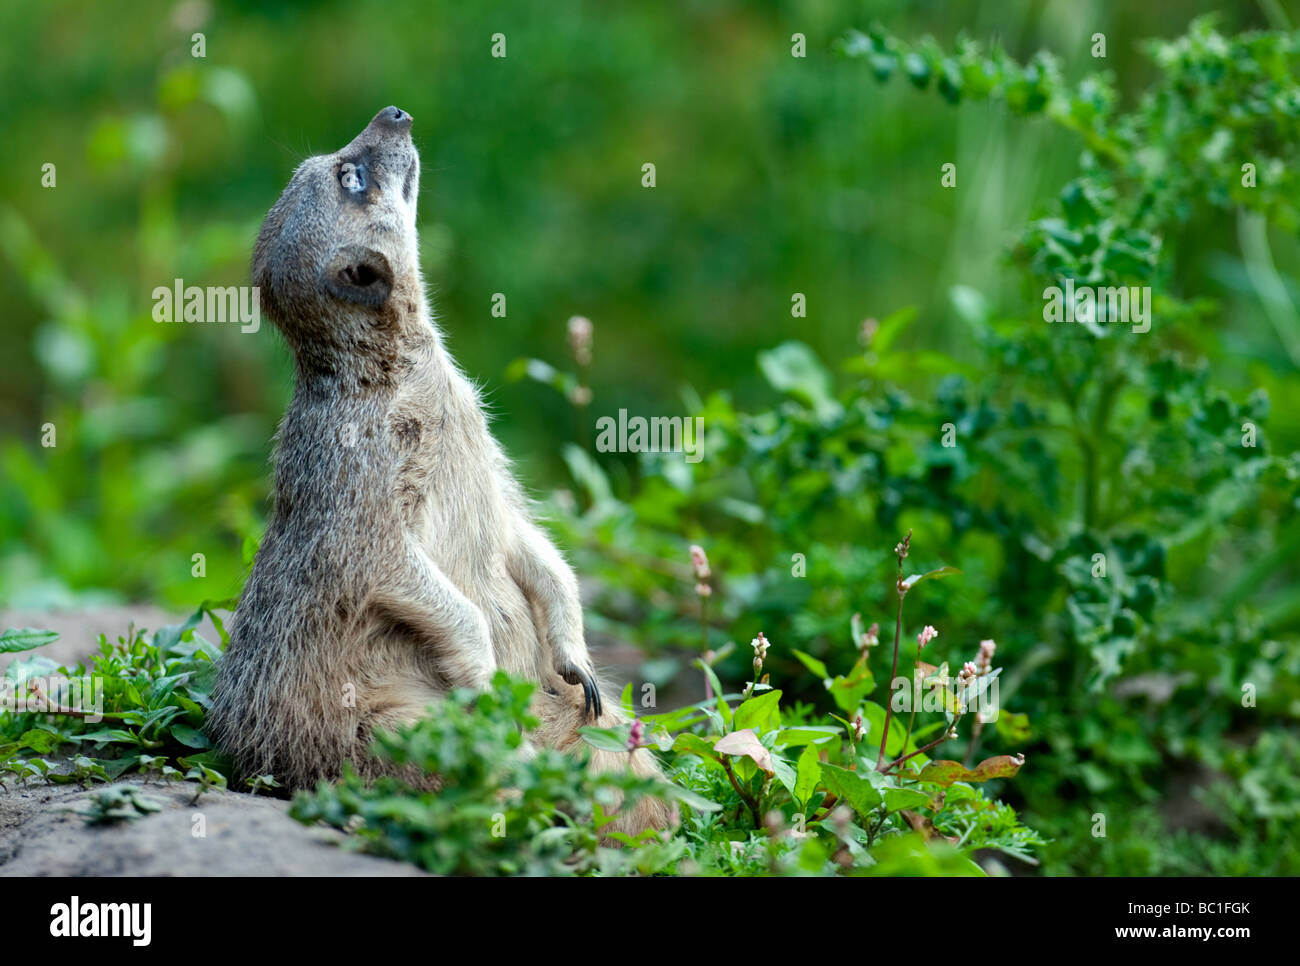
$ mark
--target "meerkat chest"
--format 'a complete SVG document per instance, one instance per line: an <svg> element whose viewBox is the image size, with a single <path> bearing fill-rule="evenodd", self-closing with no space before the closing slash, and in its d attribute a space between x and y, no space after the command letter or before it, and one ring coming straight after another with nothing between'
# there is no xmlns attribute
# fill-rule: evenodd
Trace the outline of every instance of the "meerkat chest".
<svg viewBox="0 0 1300 966"><path fill-rule="evenodd" d="M499 502L498 469L492 455L495 448L478 407L469 408L452 393L417 386L395 397L387 415L386 431L397 462L393 498L413 528L454 538L456 543L467 543L496 515L495 504Z"/></svg>

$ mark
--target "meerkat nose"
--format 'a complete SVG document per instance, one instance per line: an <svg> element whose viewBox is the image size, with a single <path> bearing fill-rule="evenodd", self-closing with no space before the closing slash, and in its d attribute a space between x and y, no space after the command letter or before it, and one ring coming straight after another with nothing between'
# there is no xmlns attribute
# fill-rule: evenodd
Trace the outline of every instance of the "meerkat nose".
<svg viewBox="0 0 1300 966"><path fill-rule="evenodd" d="M379 112L374 121L383 126L400 129L409 128L414 120L410 114L394 106L389 106Z"/></svg>

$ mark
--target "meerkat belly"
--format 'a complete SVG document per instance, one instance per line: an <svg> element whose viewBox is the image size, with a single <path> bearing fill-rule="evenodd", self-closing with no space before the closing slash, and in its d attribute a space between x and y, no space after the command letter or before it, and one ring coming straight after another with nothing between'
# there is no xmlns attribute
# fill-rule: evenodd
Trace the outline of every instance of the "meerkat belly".
<svg viewBox="0 0 1300 966"><path fill-rule="evenodd" d="M540 660L541 648L533 610L523 592L507 570L503 558L498 555L483 578L464 585L462 589L479 607L488 621L493 650L498 666L512 673L537 680L542 672Z"/></svg>
<svg viewBox="0 0 1300 966"><path fill-rule="evenodd" d="M397 494L410 528L429 557L450 582L481 610L488 623L494 656L499 667L536 680L541 672L540 643L531 605L510 573L509 559L518 538L517 521L499 486L499 470L490 459L476 459L475 447L457 447L463 458L453 463L427 458L438 447L430 446L399 475Z"/></svg>
<svg viewBox="0 0 1300 966"><path fill-rule="evenodd" d="M480 609L488 623L494 655L499 666L513 673L535 678L538 673L539 640L533 612L529 602L511 574L508 563L512 533L475 530L468 534L449 520L444 527L430 530L430 554L455 586Z"/></svg>

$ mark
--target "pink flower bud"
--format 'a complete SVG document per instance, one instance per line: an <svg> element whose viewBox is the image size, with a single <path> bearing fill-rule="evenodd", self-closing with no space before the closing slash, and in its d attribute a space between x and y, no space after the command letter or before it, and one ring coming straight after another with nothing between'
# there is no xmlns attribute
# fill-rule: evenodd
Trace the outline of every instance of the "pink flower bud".
<svg viewBox="0 0 1300 966"><path fill-rule="evenodd" d="M877 646L879 642L879 624L874 622L868 630L862 631L861 614L855 613L851 621L851 629L856 648L865 655L869 648Z"/></svg>
<svg viewBox="0 0 1300 966"><path fill-rule="evenodd" d="M627 746L629 751L632 751L645 746L645 723L638 718L632 722Z"/></svg>
<svg viewBox="0 0 1300 966"><path fill-rule="evenodd" d="M974 679L978 674L978 670L974 662L967 661L958 676L958 683L961 688L967 687Z"/></svg>
<svg viewBox="0 0 1300 966"><path fill-rule="evenodd" d="M703 580L711 576L711 572L705 552L701 546L692 544L690 548L690 554L691 560L697 579Z"/></svg>
<svg viewBox="0 0 1300 966"><path fill-rule="evenodd" d="M938 636L938 632L932 625L926 625L917 637L919 648L923 648L935 638Z"/></svg>

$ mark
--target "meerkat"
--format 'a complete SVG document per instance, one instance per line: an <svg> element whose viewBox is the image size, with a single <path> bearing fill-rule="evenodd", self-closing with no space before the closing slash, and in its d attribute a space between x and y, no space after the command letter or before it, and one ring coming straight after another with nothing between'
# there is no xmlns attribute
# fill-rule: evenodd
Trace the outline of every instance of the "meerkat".
<svg viewBox="0 0 1300 966"><path fill-rule="evenodd" d="M213 697L208 730L242 775L271 773L290 790L337 778L346 760L368 777L385 770L368 752L375 730L416 722L453 688L484 688L498 667L539 684L532 710L541 723L532 737L547 746L574 751L582 724L609 726L625 719L602 695L586 645L577 578L539 523L490 429L477 391L451 358L429 307L420 270L416 217L420 169L409 113L388 106L340 152L304 160L264 220L253 254L252 275L266 313L283 335L296 361L295 389L278 433L272 515L234 617ZM675 812L662 802L646 797L615 826L632 832L671 823ZM645 749L626 755L592 750L592 767L658 775L657 763Z"/></svg>

